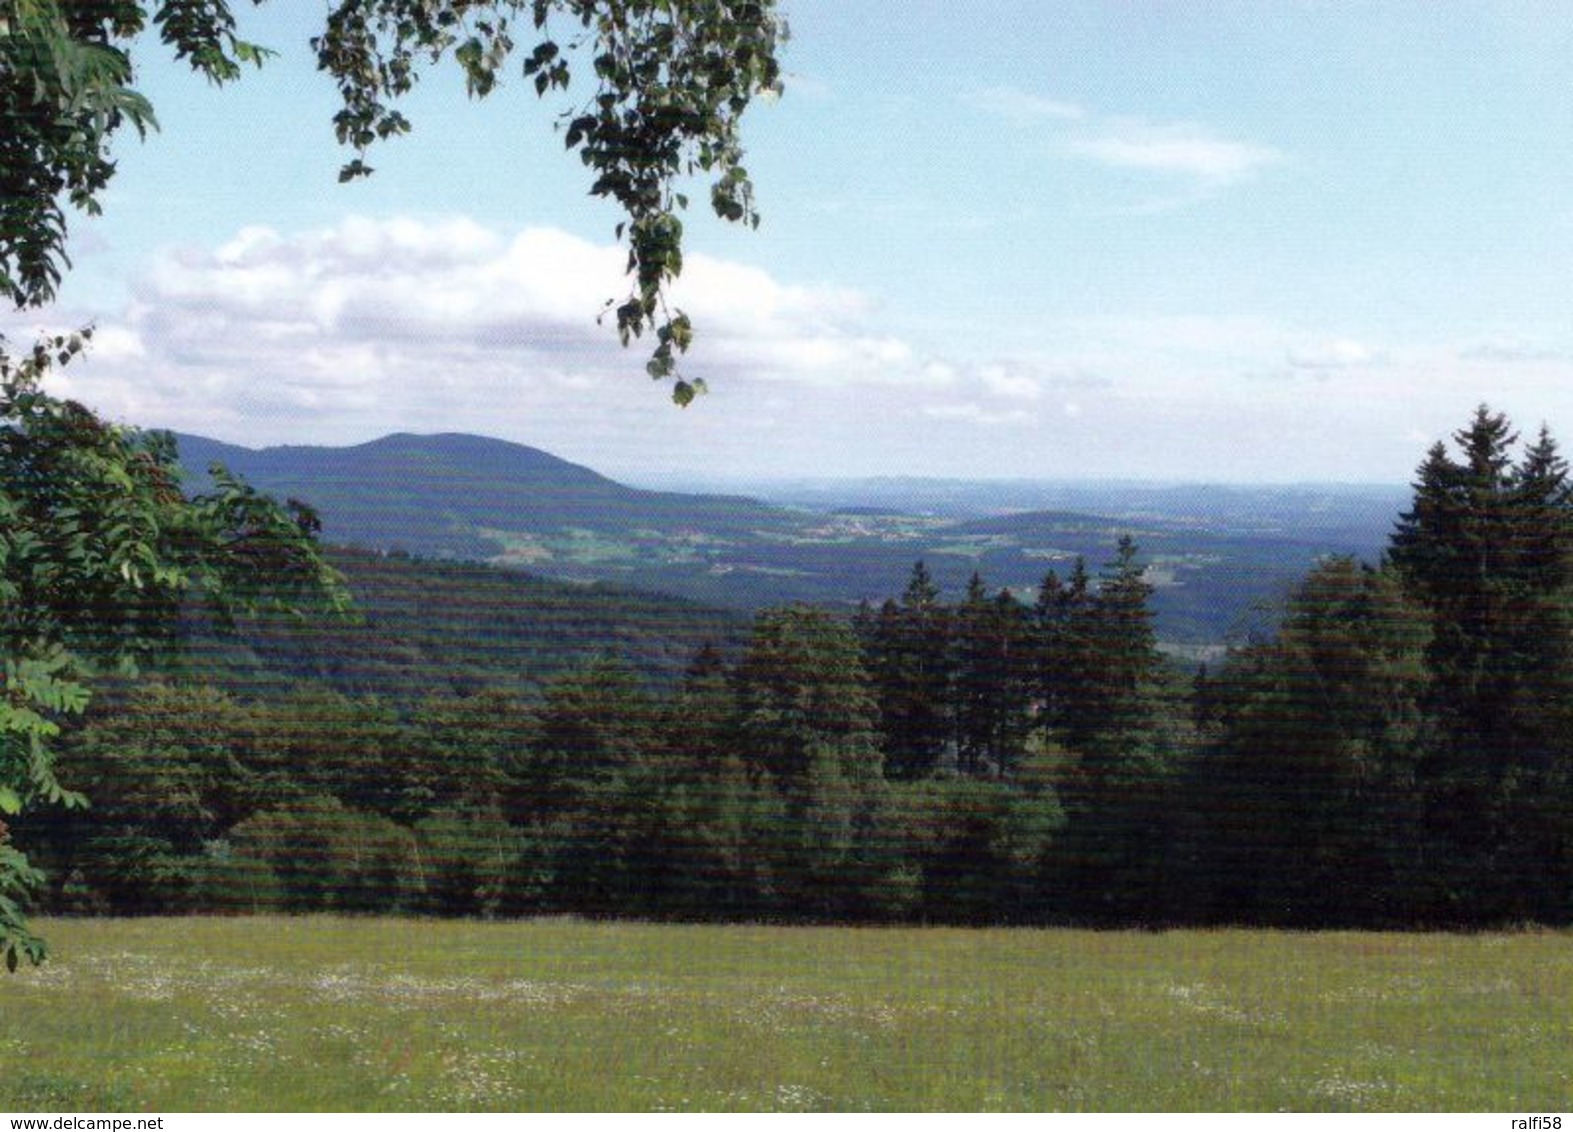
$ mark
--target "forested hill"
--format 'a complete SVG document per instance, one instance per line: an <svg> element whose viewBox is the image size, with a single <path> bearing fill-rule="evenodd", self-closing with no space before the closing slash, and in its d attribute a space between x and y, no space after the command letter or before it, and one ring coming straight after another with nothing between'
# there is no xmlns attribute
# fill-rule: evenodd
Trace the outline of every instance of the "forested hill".
<svg viewBox="0 0 1573 1132"><path fill-rule="evenodd" d="M177 435L182 464L197 480L217 461L270 494L304 499L321 513L325 541L382 550L397 549L420 555L481 560L512 558L524 566L550 550L528 546L530 536L571 532L622 537L652 526L698 525L713 533L782 525L786 514L750 498L647 491L626 487L591 470L529 446L466 434L415 435L403 433L349 447L291 446L250 449L194 435Z"/></svg>

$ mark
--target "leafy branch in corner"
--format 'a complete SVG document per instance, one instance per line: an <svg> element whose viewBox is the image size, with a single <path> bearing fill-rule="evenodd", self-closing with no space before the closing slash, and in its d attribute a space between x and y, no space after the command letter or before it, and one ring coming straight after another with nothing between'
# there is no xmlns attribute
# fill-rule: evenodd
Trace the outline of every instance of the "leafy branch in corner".
<svg viewBox="0 0 1573 1132"><path fill-rule="evenodd" d="M757 226L759 220L739 127L753 98L782 93L777 51L788 31L770 0L336 0L312 45L319 68L337 83L341 104L331 123L339 142L355 151L339 172L341 182L369 175L371 147L412 130L399 104L415 87L422 69L451 57L475 99L495 91L511 58L522 56L521 73L539 95L572 90L576 76L589 75L589 90L557 123L566 148L577 153L591 175L590 194L614 201L624 214L615 231L627 247L628 296L606 304L624 344L653 331L656 343L646 368L653 379L673 382L673 399L686 406L704 385L681 377L676 362L693 340L693 324L665 298L683 268L683 178L708 177L712 211L725 220ZM232 81L272 53L239 37L228 0L109 0L91 5L54 0L0 0L0 173L0 294L21 307L49 302L69 265L65 206L93 215L116 168L108 153L113 135L128 123L141 135L158 127L152 104L134 88L129 43L151 26L176 55L216 85ZM520 49L516 34L534 45Z"/></svg>

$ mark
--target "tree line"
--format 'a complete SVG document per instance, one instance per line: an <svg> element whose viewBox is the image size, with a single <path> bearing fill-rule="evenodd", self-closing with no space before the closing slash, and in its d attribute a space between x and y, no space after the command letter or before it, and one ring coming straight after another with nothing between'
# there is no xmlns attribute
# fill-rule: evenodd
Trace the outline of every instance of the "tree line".
<svg viewBox="0 0 1573 1132"><path fill-rule="evenodd" d="M297 910L987 923L1459 926L1573 919L1573 567L1567 466L1544 431L1516 460L1510 423L1482 408L1449 449L1431 450L1382 563L1322 562L1288 601L1276 633L1239 645L1218 672L1184 673L1158 651L1138 547L1126 538L1095 577L1082 563L1028 595L990 591L980 577L948 604L919 562L901 596L849 619L804 606L762 611L741 651L699 650L675 691L656 695L616 658L605 657L554 680L534 704L497 689L436 693L407 710L304 682L286 696L251 700L188 681L144 680L60 743L57 774L92 794L90 809L34 809L14 820L52 879L48 901L57 910L129 912Z"/></svg>

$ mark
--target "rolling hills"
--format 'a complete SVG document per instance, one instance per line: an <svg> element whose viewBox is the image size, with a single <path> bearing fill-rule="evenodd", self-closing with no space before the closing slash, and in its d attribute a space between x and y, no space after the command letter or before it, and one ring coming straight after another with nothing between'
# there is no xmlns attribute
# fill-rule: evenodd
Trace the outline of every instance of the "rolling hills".
<svg viewBox="0 0 1573 1132"><path fill-rule="evenodd" d="M200 469L217 460L268 492L304 499L320 510L327 542L382 552L397 550L427 558L482 562L576 583L611 583L743 611L794 600L845 606L898 594L914 561L921 558L951 597L959 595L973 571L1026 597L1050 568L1064 574L1079 556L1096 572L1123 533L1135 537L1149 566L1162 639L1203 653L1272 617L1271 608L1321 557L1332 554L1377 557L1404 496L1397 489L1088 484L991 484L912 480L864 481L779 492L788 505L750 496L640 490L525 445L461 434L395 435L352 447L291 446L254 450L194 436L179 436L182 459L200 484Z"/></svg>

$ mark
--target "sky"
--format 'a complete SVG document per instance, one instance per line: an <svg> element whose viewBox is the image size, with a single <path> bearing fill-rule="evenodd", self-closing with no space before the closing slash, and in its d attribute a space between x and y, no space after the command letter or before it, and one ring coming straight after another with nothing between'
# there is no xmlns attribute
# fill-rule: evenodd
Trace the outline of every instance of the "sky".
<svg viewBox="0 0 1573 1132"><path fill-rule="evenodd" d="M712 391L682 411L642 371L648 347L624 350L596 317L606 299L626 293L612 207L587 197L588 175L552 130L563 96L542 100L518 77L487 101L469 101L453 68L431 71L406 108L415 132L373 153L370 180L339 186L332 82L315 72L307 44L323 5L279 0L238 10L242 34L279 52L261 71L216 91L146 42L134 56L162 130L117 141L118 171L98 219L73 218L72 269L54 307L0 316L9 338L91 321L98 329L92 354L53 385L116 419L248 444L358 443L392 432L470 431L533 445L634 483L879 475L1212 482L1407 481L1426 452L1486 401L1531 433L1543 423L1573 443L1573 5L1558 3L1044 3L1039 0L786 0L785 96L750 108L744 135L763 222L751 232L696 209L687 221L687 268L674 296L698 328L684 368Z"/></svg>

